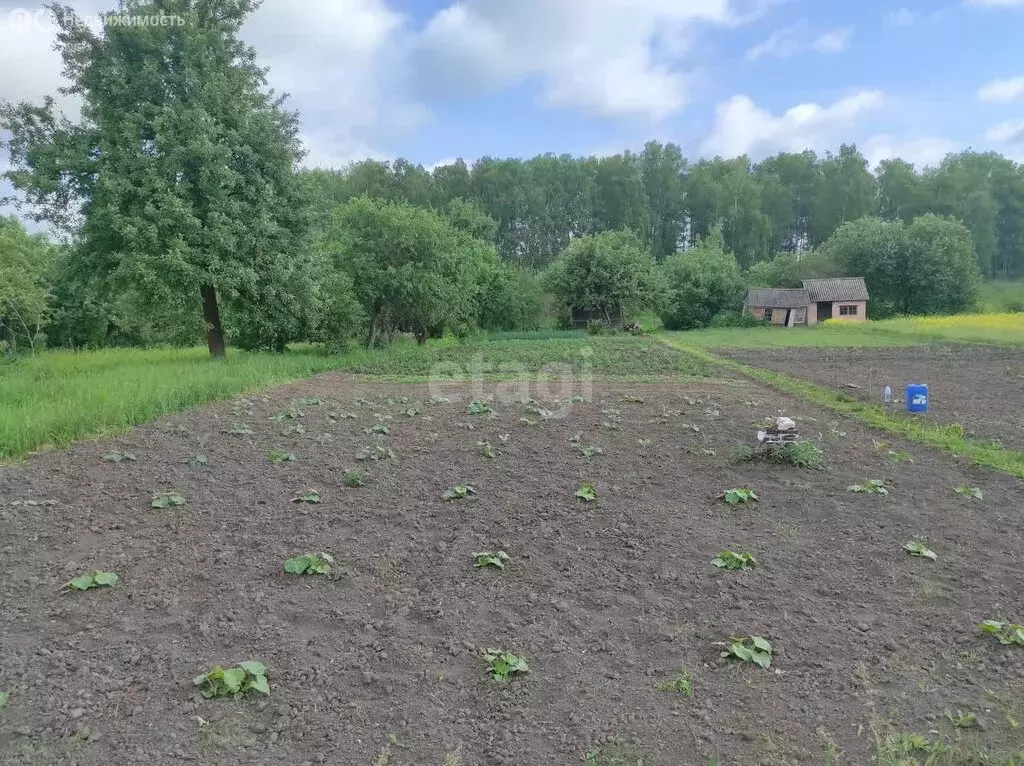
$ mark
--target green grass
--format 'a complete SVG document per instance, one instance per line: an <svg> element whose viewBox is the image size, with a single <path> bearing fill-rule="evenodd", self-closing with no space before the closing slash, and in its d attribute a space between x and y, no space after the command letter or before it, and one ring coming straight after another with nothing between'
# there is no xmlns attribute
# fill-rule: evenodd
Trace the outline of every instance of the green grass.
<svg viewBox="0 0 1024 766"><path fill-rule="evenodd" d="M995 313L1009 311L1024 311L1024 279L1016 280L996 280L984 282L981 289L980 302L983 310L988 313Z"/></svg>
<svg viewBox="0 0 1024 766"><path fill-rule="evenodd" d="M807 327L782 328L769 326L748 328L711 328L670 334L683 342L707 348L878 347L892 347L952 343L974 343L1000 345L1024 346L1024 314L1005 314L996 314L925 317L905 317L887 320L852 323L831 322Z"/></svg>
<svg viewBox="0 0 1024 766"><path fill-rule="evenodd" d="M854 401L847 395L821 385L776 372L746 365L718 357L703 348L685 345L678 337L665 336L665 342L709 364L717 363L725 368L764 382L776 388L845 415L853 417L874 428L903 436L913 441L931 446L1020 478L1024 478L1024 452L1006 449L990 441L982 442L966 437L964 427L958 424L946 425L932 424L904 414L887 411L877 405Z"/></svg>
<svg viewBox="0 0 1024 766"><path fill-rule="evenodd" d="M588 376L634 380L708 376L713 368L652 339L623 336L595 339L582 335L534 340L473 341L464 343L445 338L420 347L410 341L380 350L356 349L344 355L326 355L311 347L301 347L279 355L230 351L227 360L211 360L204 349L114 349L88 352L50 351L0 363L0 460L10 460L38 450L64 446L78 439L118 432L160 416L330 370L339 370L396 381L421 382L434 379L473 380L561 378L568 369L575 380Z"/></svg>

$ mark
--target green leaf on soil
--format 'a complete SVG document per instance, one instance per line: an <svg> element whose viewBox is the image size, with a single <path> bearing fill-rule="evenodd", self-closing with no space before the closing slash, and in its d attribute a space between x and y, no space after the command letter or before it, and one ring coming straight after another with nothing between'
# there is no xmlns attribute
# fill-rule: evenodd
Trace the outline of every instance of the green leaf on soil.
<svg viewBox="0 0 1024 766"><path fill-rule="evenodd" d="M746 637L731 637L727 643L725 651L721 652L721 656L725 658L733 658L753 663L764 669L770 668L773 650L770 642L759 636L748 636Z"/></svg>
<svg viewBox="0 0 1024 766"><path fill-rule="evenodd" d="M136 456L132 453L128 452L115 451L104 453L103 460L109 462L120 463L126 461L136 461Z"/></svg>
<svg viewBox="0 0 1024 766"><path fill-rule="evenodd" d="M66 583L63 587L71 590L84 591L100 587L111 587L115 585L119 579L117 573L95 570L95 571L78 576Z"/></svg>
<svg viewBox="0 0 1024 766"><path fill-rule="evenodd" d="M759 500L758 496L752 489L738 488L727 490L717 497L723 500L728 504L733 505L744 504L750 502L755 502Z"/></svg>
<svg viewBox="0 0 1024 766"><path fill-rule="evenodd" d="M857 493L876 494L883 496L889 495L889 491L884 484L884 480L878 479L869 479L862 484L850 485L847 489L851 492Z"/></svg>
<svg viewBox="0 0 1024 766"><path fill-rule="evenodd" d="M293 498L292 503L303 503L316 504L321 502L322 496L317 490L309 490Z"/></svg>
<svg viewBox="0 0 1024 766"><path fill-rule="evenodd" d="M471 495L475 495L475 491L473 487L468 485L456 485L443 493L442 498L447 501L466 499Z"/></svg>
<svg viewBox="0 0 1024 766"><path fill-rule="evenodd" d="M922 540L913 540L906 543L903 547L910 555L929 559L933 561L937 559L937 555L932 550L928 549Z"/></svg>
<svg viewBox="0 0 1024 766"><path fill-rule="evenodd" d="M958 494L968 497L975 500L982 501L983 499L983 493L981 489L977 487L971 487L964 485L956 487L954 491Z"/></svg>
<svg viewBox="0 0 1024 766"><path fill-rule="evenodd" d="M274 463L296 461L296 455L291 452L279 450L271 450L268 454L269 461Z"/></svg>
<svg viewBox="0 0 1024 766"><path fill-rule="evenodd" d="M488 667L488 672L494 680L503 683L513 676L528 673L530 669L524 658L500 649L487 648L483 652L483 658Z"/></svg>
<svg viewBox="0 0 1024 766"><path fill-rule="evenodd" d="M285 560L284 569L286 573L299 575L330 574L334 560L330 554L322 552L318 553L307 553Z"/></svg>
<svg viewBox="0 0 1024 766"><path fill-rule="evenodd" d="M505 567L506 562L510 560L510 556L504 551L486 551L473 553L474 562L474 566L478 568L487 567L491 566L503 570Z"/></svg>
<svg viewBox="0 0 1024 766"><path fill-rule="evenodd" d="M585 502L594 502L597 498L596 489L592 483L583 483L575 493L575 497L580 499Z"/></svg>
<svg viewBox="0 0 1024 766"><path fill-rule="evenodd" d="M752 554L748 553L736 553L729 550L721 551L711 562L715 567L729 570L740 571L745 571L754 568L758 563Z"/></svg>
<svg viewBox="0 0 1024 766"><path fill-rule="evenodd" d="M151 508L164 509L183 506L186 502L184 497L176 491L172 490L154 495L151 501Z"/></svg>

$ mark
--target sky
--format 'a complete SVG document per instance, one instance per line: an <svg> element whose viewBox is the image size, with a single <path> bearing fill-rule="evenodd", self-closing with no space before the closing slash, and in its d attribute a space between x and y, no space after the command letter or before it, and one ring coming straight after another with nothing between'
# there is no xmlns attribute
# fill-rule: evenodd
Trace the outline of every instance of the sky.
<svg viewBox="0 0 1024 766"><path fill-rule="evenodd" d="M1024 0L627 0L267 0L242 31L270 70L270 81L301 112L309 166L336 167L366 158L406 158L429 168L461 158L470 163L481 157L530 157L543 152L604 155L639 149L650 139L679 144L687 157L749 155L755 160L782 150L837 150L841 143L856 142L873 166L884 157L901 156L923 168L960 149L995 150L1024 162ZM0 0L0 99L39 101L62 83L52 27L38 14L40 2ZM115 0L70 2L85 17L116 6ZM74 101L60 101L73 113Z"/></svg>

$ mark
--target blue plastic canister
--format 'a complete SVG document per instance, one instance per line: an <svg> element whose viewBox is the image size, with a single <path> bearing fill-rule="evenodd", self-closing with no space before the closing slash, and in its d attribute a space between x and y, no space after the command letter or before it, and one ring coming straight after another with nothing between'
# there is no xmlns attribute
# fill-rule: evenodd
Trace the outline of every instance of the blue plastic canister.
<svg viewBox="0 0 1024 766"><path fill-rule="evenodd" d="M926 412L928 409L928 388L926 384L908 384L906 387L906 407L909 412L913 413Z"/></svg>

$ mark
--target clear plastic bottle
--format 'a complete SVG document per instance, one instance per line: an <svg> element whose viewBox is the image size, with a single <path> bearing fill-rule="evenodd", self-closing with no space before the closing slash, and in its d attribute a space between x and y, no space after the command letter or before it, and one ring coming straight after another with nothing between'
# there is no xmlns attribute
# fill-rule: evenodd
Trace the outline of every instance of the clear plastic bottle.
<svg viewBox="0 0 1024 766"><path fill-rule="evenodd" d="M887 384L884 389L883 394L883 399L886 404L891 404L892 400L892 391L891 386Z"/></svg>

